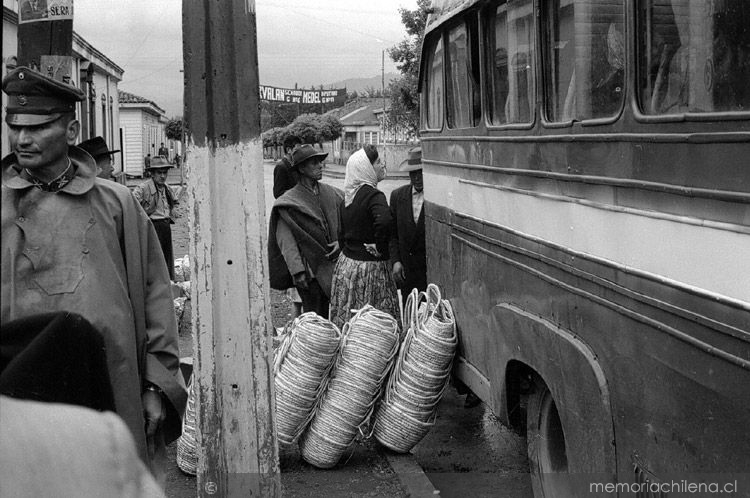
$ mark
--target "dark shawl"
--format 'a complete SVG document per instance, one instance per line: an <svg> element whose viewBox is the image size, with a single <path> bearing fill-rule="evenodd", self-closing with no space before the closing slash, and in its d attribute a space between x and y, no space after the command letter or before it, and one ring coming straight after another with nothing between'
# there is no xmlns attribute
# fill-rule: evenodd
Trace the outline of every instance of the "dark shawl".
<svg viewBox="0 0 750 498"><path fill-rule="evenodd" d="M279 218L283 218L293 233L301 254L311 269L326 295L330 296L334 262L325 257L330 250L328 244L336 240L338 232L338 206L343 199L343 192L336 188L322 183L318 183L320 195L316 196L300 184L287 191L274 203L270 218L268 243L270 284L272 288L282 290L293 286L292 279L276 239L276 231Z"/></svg>

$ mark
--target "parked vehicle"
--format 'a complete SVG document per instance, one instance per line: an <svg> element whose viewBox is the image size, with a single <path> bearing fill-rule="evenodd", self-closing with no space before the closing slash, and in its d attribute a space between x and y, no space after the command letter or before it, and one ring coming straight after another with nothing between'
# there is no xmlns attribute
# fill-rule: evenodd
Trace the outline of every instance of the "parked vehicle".
<svg viewBox="0 0 750 498"><path fill-rule="evenodd" d="M439 284L454 305L460 336L460 357L455 371L507 423L527 432L535 496L583 496L593 483L620 484L729 481L744 479L747 493L750 464L750 27L750 3L740 0L435 0L422 51L420 81L429 281Z"/></svg>

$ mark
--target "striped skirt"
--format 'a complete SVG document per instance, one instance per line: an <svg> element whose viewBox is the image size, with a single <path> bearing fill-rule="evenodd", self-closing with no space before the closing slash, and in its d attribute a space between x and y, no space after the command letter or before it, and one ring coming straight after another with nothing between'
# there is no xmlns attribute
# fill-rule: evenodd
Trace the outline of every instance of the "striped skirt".
<svg viewBox="0 0 750 498"><path fill-rule="evenodd" d="M358 310L368 304L392 316L400 323L400 318L397 291L390 269L390 263L386 261L361 261L348 258L341 252L334 269L330 305L330 320L340 328L353 316L352 310Z"/></svg>

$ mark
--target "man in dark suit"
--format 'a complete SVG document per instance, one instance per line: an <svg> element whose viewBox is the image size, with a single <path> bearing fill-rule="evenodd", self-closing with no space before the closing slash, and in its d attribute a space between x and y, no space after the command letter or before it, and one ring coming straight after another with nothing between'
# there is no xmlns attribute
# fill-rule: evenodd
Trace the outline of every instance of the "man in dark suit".
<svg viewBox="0 0 750 498"><path fill-rule="evenodd" d="M423 292L427 286L426 266L424 198L421 156L421 147L415 147L409 151L408 158L400 164L399 170L409 172L410 183L393 191L390 197L390 208L395 224L389 246L393 277L402 294L404 300L414 287Z"/></svg>

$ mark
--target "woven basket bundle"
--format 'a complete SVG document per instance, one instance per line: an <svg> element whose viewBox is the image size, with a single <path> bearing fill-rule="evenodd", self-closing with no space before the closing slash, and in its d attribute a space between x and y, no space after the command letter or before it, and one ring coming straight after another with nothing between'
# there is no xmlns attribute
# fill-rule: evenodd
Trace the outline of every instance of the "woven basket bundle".
<svg viewBox="0 0 750 498"><path fill-rule="evenodd" d="M341 343L341 332L334 324L313 312L309 312L301 315L288 325L282 342L275 353L274 365L277 437L280 442L290 444L297 438L309 421L315 404L326 383L331 368Z"/></svg>
<svg viewBox="0 0 750 498"><path fill-rule="evenodd" d="M195 405L195 389L192 380L188 386L188 393L189 393L186 410L183 421L182 429L182 433L177 442L177 448L176 461L179 468L185 473L191 475L196 475L197 471L198 456L197 451Z"/></svg>
<svg viewBox="0 0 750 498"><path fill-rule="evenodd" d="M376 410L373 434L380 443L394 451L406 453L424 437L434 423L437 407L446 389L458 341L453 312L449 302L442 299L438 287L431 283L425 292L419 294L415 288L407 299L402 318L402 322L407 330L383 397Z"/></svg>
<svg viewBox="0 0 750 498"><path fill-rule="evenodd" d="M328 384L315 409L312 421L300 437L299 442L302 457L309 463L320 468L333 467L369 421L375 402L381 394L385 380L390 372L398 350L399 336L397 321L389 315L368 305L356 313L344 327L342 345Z"/></svg>

